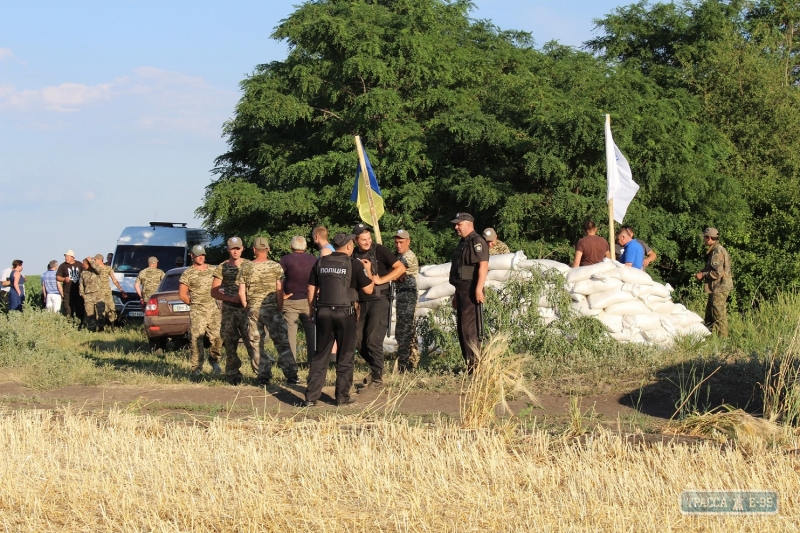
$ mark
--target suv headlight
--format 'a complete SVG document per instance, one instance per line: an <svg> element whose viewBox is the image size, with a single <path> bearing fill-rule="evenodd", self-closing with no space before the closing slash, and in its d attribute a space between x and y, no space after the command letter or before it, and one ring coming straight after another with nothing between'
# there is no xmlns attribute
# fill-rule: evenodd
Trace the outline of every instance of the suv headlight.
<svg viewBox="0 0 800 533"><path fill-rule="evenodd" d="M123 304L123 303L120 297L116 295L113 295L113 299L115 306L122 306Z"/></svg>

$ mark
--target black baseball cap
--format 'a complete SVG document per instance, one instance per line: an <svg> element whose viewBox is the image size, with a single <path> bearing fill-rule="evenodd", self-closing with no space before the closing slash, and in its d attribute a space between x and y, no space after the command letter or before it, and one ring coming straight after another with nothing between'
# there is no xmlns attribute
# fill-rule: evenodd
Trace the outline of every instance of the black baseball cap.
<svg viewBox="0 0 800 533"><path fill-rule="evenodd" d="M352 242L356 237L356 234L351 234L339 233L334 236L332 241L334 248L339 249L343 248L348 242Z"/></svg>
<svg viewBox="0 0 800 533"><path fill-rule="evenodd" d="M362 223L359 223L354 226L352 230L352 235L357 236L366 231L370 231L369 227Z"/></svg>
<svg viewBox="0 0 800 533"><path fill-rule="evenodd" d="M458 212L460 213L457 213L455 219L451 220L451 223L454 224L458 223L462 221L467 221L474 222L474 218L471 214L462 212Z"/></svg>

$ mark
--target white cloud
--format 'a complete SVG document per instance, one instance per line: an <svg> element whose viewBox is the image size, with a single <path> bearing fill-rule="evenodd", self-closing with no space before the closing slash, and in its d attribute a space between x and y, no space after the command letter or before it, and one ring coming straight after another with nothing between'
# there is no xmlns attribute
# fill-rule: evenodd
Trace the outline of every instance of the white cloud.
<svg viewBox="0 0 800 533"><path fill-rule="evenodd" d="M13 54L10 48L0 48L0 61L6 59L13 57Z"/></svg>
<svg viewBox="0 0 800 533"><path fill-rule="evenodd" d="M37 89L20 90L11 85L0 85L0 112L7 111L21 114L28 128L43 122L56 123L52 113L85 113L97 110L126 117L116 121L132 123L143 129L168 131L172 130L189 131L219 135L221 124L231 115L238 96L236 92L212 86L201 77L150 67L139 67L129 75L117 77L110 81L93 85L69 82ZM113 105L112 109L100 108L109 103Z"/></svg>

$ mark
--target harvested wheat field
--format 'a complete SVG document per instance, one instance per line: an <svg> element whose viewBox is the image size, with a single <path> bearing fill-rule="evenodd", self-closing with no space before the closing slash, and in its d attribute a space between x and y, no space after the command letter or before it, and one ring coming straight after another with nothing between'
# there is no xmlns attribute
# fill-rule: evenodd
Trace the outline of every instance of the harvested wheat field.
<svg viewBox="0 0 800 533"><path fill-rule="evenodd" d="M0 421L0 445L6 453L0 469L0 523L5 531L543 531L578 530L611 531L791 531L800 525L798 494L798 456L782 447L771 447L756 438L745 445L726 448L709 441L698 444L636 444L602 430L577 441L535 429L526 433L463 429L444 421L412 427L405 419L390 417L371 420L365 415L314 419L214 419L206 424L186 424L118 411L88 414L69 409L56 412L23 410L4 412ZM678 494L686 488L770 488L780 494L780 516L754 517L687 517L678 512Z"/></svg>

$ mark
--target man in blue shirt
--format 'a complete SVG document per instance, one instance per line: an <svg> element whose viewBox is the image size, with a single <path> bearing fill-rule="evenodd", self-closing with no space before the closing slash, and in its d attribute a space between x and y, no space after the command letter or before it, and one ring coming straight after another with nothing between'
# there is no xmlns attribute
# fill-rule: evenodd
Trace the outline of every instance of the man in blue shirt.
<svg viewBox="0 0 800 533"><path fill-rule="evenodd" d="M46 310L55 313L59 313L62 305L62 288L60 284L56 279L56 270L59 263L55 260L51 260L48 265L48 270L41 276L42 290Z"/></svg>
<svg viewBox="0 0 800 533"><path fill-rule="evenodd" d="M633 234L627 229L621 229L617 237L617 242L625 249L619 259L619 261L627 266L631 266L638 269L643 269L643 263L645 255L643 247L637 240L633 239Z"/></svg>

